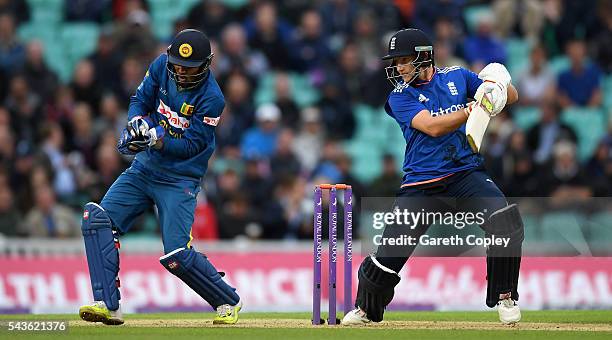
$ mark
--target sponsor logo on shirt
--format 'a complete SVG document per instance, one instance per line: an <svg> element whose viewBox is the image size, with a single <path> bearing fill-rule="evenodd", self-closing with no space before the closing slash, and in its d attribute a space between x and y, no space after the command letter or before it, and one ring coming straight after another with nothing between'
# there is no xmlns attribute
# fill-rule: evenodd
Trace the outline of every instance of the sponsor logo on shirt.
<svg viewBox="0 0 612 340"><path fill-rule="evenodd" d="M425 97L423 94L419 94L419 95L418 99L420 103L423 103L429 101L429 98Z"/></svg>
<svg viewBox="0 0 612 340"><path fill-rule="evenodd" d="M440 108L436 111L431 111L431 116L434 117L451 113L459 110L465 108L465 104L454 104L447 108Z"/></svg>
<svg viewBox="0 0 612 340"><path fill-rule="evenodd" d="M217 126L220 119L220 117L213 118L209 117L204 117L203 120L204 123L213 126Z"/></svg>
<svg viewBox="0 0 612 340"><path fill-rule="evenodd" d="M160 103L157 109L158 112L165 117L170 125L176 128L183 129L183 130L189 127L190 123L188 119L179 116L177 112L171 110L169 106L167 106L160 98Z"/></svg>

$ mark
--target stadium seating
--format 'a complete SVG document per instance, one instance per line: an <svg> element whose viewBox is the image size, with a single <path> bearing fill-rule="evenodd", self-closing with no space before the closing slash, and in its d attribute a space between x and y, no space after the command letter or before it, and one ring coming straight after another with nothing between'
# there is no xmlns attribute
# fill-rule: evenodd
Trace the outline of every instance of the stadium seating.
<svg viewBox="0 0 612 340"><path fill-rule="evenodd" d="M607 120L603 111L599 109L583 108L572 107L563 111L560 120L572 127L576 133L578 138L578 157L580 161L586 161L591 157L595 149L602 138L605 135L607 126Z"/></svg>
<svg viewBox="0 0 612 340"><path fill-rule="evenodd" d="M558 57L554 57L549 61L548 66L550 70L553 74L557 75L563 71L569 69L570 65L569 59L565 56L556 56Z"/></svg>
<svg viewBox="0 0 612 340"><path fill-rule="evenodd" d="M155 36L159 39L163 41L170 39L174 30L174 24L176 20L187 15L189 11L200 0L148 0L152 23L151 28Z"/></svg>
<svg viewBox="0 0 612 340"><path fill-rule="evenodd" d="M515 108L513 112L512 119L516 126L520 129L526 132L540 121L541 117L541 110L537 107L526 106L522 107L518 106L520 107Z"/></svg>
<svg viewBox="0 0 612 340"><path fill-rule="evenodd" d="M603 96L603 103L604 107L608 112L608 120L612 120L612 75L607 75L609 76L604 77L602 86Z"/></svg>
<svg viewBox="0 0 612 340"><path fill-rule="evenodd" d="M85 58L96 50L100 28L97 24L88 22L80 22L78 23L67 23L61 26L59 33L59 37L63 51L67 59L65 61L71 66L70 73L72 73L74 67L81 59Z"/></svg>
<svg viewBox="0 0 612 340"><path fill-rule="evenodd" d="M466 23L469 32L474 32L479 19L483 15L491 12L490 7L486 5L481 5L479 6L469 6L464 8L463 13L464 19Z"/></svg>
<svg viewBox="0 0 612 340"><path fill-rule="evenodd" d="M59 24L63 19L63 12L64 0L27 0L31 13L32 21L40 24L53 25Z"/></svg>
<svg viewBox="0 0 612 340"><path fill-rule="evenodd" d="M306 76L295 73L289 74L291 91L297 106L303 108L315 104L319 98L319 92L311 85ZM259 85L255 91L254 100L256 106L276 101L275 86L276 73L270 72L261 77L259 80Z"/></svg>
<svg viewBox="0 0 612 340"><path fill-rule="evenodd" d="M508 57L506 65L508 70L514 78L523 70L527 67L529 60L529 55L531 48L530 44L524 39L513 38L505 40L505 45L507 49L508 53Z"/></svg>
<svg viewBox="0 0 612 340"><path fill-rule="evenodd" d="M367 105L356 105L352 108L356 119L356 128L355 133L351 141L347 142L345 146L347 153L352 156L354 163L353 169L355 175L359 180L367 182L379 175L382 170L380 164L383 155L387 153L395 157L398 167L398 171L401 171L401 165L403 164L405 148L405 141L401 130L393 118L387 115L383 108L374 108ZM358 164L363 164L366 169L358 168Z"/></svg>

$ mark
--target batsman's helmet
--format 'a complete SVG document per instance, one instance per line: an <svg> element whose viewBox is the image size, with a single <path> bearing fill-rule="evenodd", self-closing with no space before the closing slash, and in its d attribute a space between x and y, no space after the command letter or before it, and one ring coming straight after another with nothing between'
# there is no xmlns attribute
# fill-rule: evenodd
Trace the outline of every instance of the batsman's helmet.
<svg viewBox="0 0 612 340"><path fill-rule="evenodd" d="M400 57L417 56L411 63L415 68L410 78L406 83L410 83L417 78L420 72L425 68L434 64L433 55L434 54L432 41L421 30L409 28L401 30L397 32L390 38L387 55L382 57L383 60L392 60ZM387 78L395 87L403 80L403 76L398 71L394 61L391 65L385 68Z"/></svg>
<svg viewBox="0 0 612 340"><path fill-rule="evenodd" d="M185 29L176 35L167 49L167 59L166 68L170 78L177 82L180 88L184 89L188 89L196 87L203 81L207 74L214 55L211 51L210 41L204 33L198 30L192 29ZM189 68L198 68L198 72L193 75L180 75L176 73L173 65L177 65Z"/></svg>

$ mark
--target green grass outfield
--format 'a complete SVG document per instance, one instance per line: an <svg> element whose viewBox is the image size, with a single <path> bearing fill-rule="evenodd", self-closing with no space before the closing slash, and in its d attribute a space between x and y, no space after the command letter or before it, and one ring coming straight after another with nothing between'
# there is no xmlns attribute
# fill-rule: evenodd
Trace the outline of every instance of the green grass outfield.
<svg viewBox="0 0 612 340"><path fill-rule="evenodd" d="M612 310L598 310L596 311L524 311L522 322L515 327L500 325L495 311L487 312L387 312L383 323L353 328L338 326L311 326L309 313L243 313L237 326L213 326L211 321L213 317L212 313L133 314L126 316L126 324L122 326L108 326L86 323L80 320L77 315L0 315L0 321L13 320L70 320L69 331L61 333L8 332L5 325L0 331L0 339L99 339L103 340L146 339L180 340L187 339L289 339L339 339L348 340L363 339L374 340L394 338L429 339L476 339L476 338L500 340L507 339L612 339Z"/></svg>

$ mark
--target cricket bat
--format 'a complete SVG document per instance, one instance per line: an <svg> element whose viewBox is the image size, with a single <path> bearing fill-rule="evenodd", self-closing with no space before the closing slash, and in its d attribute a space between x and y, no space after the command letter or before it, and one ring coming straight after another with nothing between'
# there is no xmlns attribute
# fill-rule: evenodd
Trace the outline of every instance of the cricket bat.
<svg viewBox="0 0 612 340"><path fill-rule="evenodd" d="M478 101L479 105L476 105L471 112L466 124L466 134L468 142L474 152L479 152L482 144L482 141L491 117L489 113L493 111L493 106L487 96L483 95L481 99Z"/></svg>

